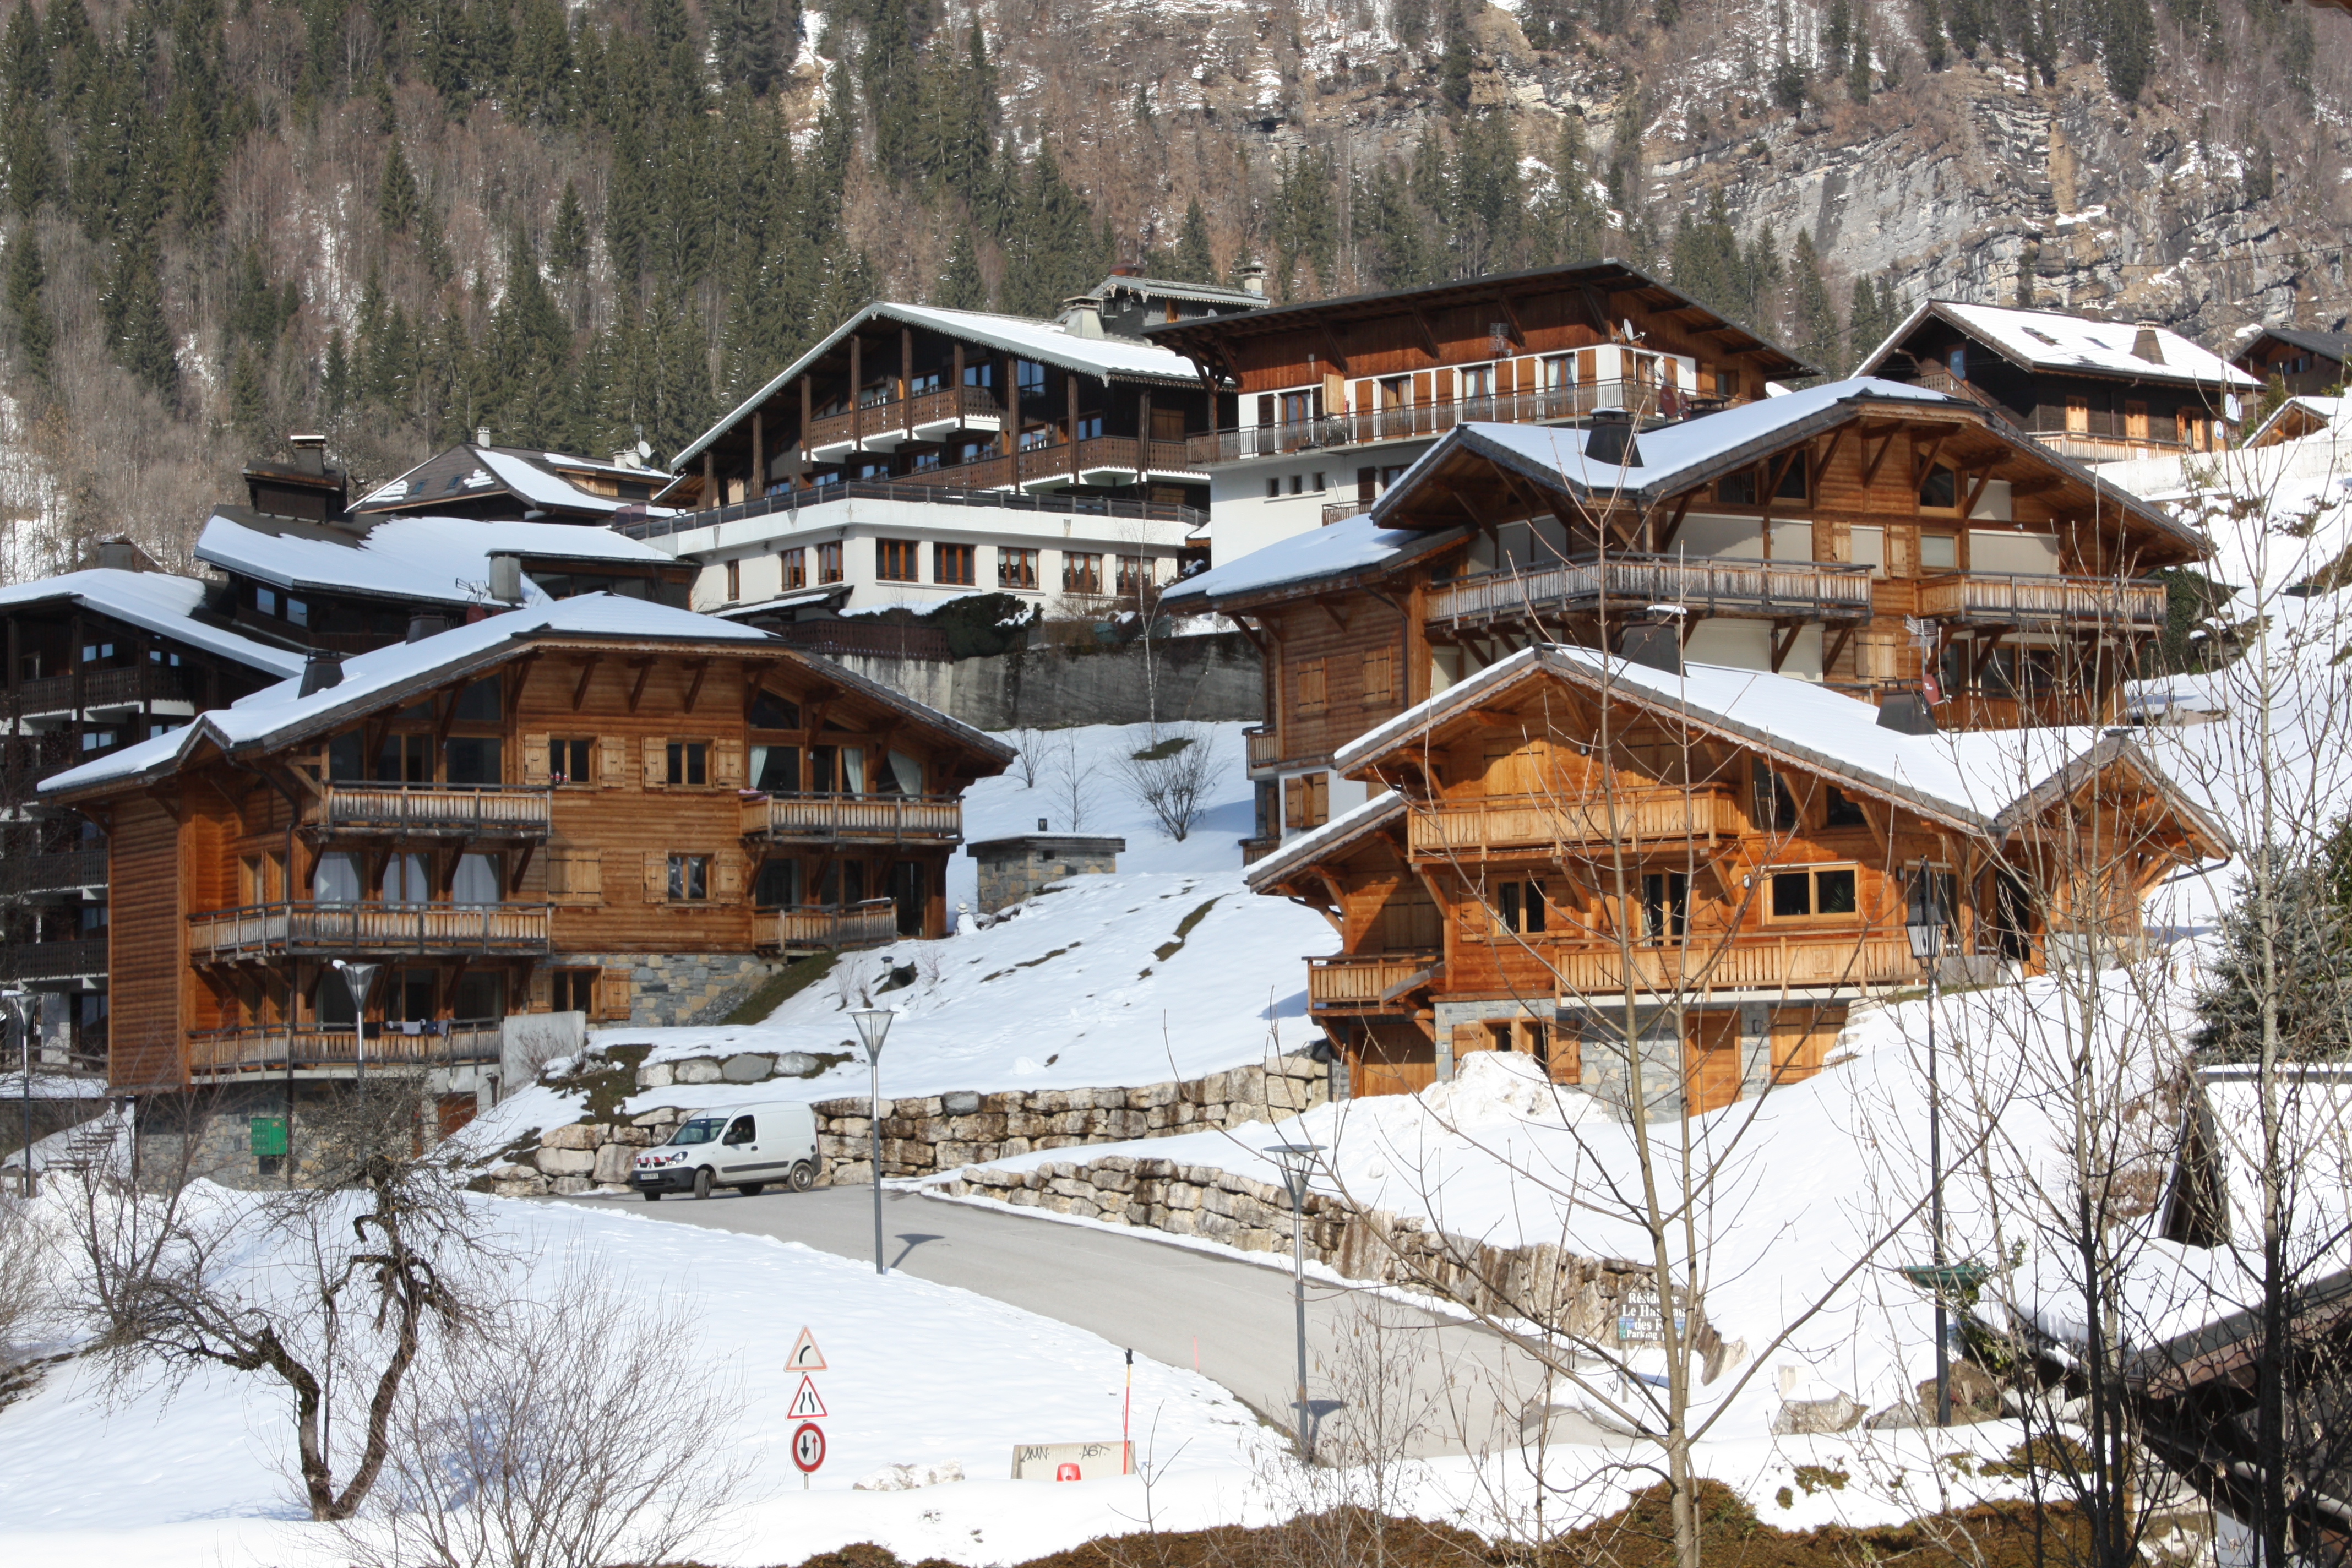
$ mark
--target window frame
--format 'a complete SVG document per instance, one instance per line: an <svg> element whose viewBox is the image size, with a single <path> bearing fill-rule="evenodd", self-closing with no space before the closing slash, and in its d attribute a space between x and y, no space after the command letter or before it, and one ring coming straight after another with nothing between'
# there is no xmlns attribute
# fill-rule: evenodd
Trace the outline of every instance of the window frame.
<svg viewBox="0 0 2352 1568"><path fill-rule="evenodd" d="M977 550L973 544L935 542L933 547L933 582L943 585L977 586Z"/></svg>
<svg viewBox="0 0 2352 1568"><path fill-rule="evenodd" d="M1066 594L1082 594L1093 596L1102 596L1102 552L1063 551L1062 555L1062 591Z"/></svg>
<svg viewBox="0 0 2352 1568"><path fill-rule="evenodd" d="M845 581L845 552L843 541L821 542L817 545L820 585L828 585Z"/></svg>
<svg viewBox="0 0 2352 1568"><path fill-rule="evenodd" d="M875 540L877 581L887 582L920 583L920 544L919 541L878 537Z"/></svg>
<svg viewBox="0 0 2352 1568"><path fill-rule="evenodd" d="M998 584L1000 588L1036 592L1039 587L1039 550L1033 548L997 546Z"/></svg>
<svg viewBox="0 0 2352 1568"><path fill-rule="evenodd" d="M554 788L594 788L601 783L599 763L601 750L598 737L551 735L548 737L549 752L549 783ZM575 774L567 768L557 768L558 748L571 748L570 755L564 759L567 763L585 758L587 765L584 773Z"/></svg>
<svg viewBox="0 0 2352 1568"><path fill-rule="evenodd" d="M1759 914L1767 925L1852 926L1862 921L1860 861L1846 859L1766 868L1763 874L1767 883ZM1823 875L1846 878L1851 886L1851 908L1826 911L1822 910L1822 879ZM1780 885L1785 879L1805 878L1807 908L1801 913L1780 913L1778 908Z"/></svg>
<svg viewBox="0 0 2352 1568"><path fill-rule="evenodd" d="M705 737L673 737L665 739L665 775L662 788L696 789L712 787L712 763L716 742ZM695 780L689 776L696 769L698 763L703 777Z"/></svg>
<svg viewBox="0 0 2352 1568"><path fill-rule="evenodd" d="M666 903L707 903L711 901L711 869L714 858L709 853L669 852L667 857L667 871Z"/></svg>

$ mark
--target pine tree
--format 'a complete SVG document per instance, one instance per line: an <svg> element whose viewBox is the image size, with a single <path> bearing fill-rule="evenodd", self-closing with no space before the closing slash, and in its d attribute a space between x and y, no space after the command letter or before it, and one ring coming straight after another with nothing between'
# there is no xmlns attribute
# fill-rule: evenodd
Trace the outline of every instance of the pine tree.
<svg viewBox="0 0 2352 1568"><path fill-rule="evenodd" d="M706 11L712 23L714 57L721 87L740 87L757 99L773 91L790 60L784 43L784 24L774 0L716 0Z"/></svg>
<svg viewBox="0 0 2352 1568"><path fill-rule="evenodd" d="M1276 257L1275 272L1284 299L1293 298L1295 268L1302 259L1313 269L1318 293L1328 292L1335 279L1339 239L1335 196L1336 169L1331 152L1300 150L1286 162L1277 162L1278 187L1275 204L1273 232Z"/></svg>
<svg viewBox="0 0 2352 1568"><path fill-rule="evenodd" d="M1809 229L1799 233L1790 269L1792 285L1792 301L1800 357L1812 362L1824 375L1834 374L1843 359L1843 332L1821 268L1819 255Z"/></svg>
<svg viewBox="0 0 2352 1568"><path fill-rule="evenodd" d="M446 283L453 273L453 262L446 247L446 237L436 205L428 194L420 197L415 226L419 258L428 277L436 286Z"/></svg>
<svg viewBox="0 0 2352 1568"><path fill-rule="evenodd" d="M1458 276L1473 276L1507 268L1517 262L1525 201L1518 148L1512 117L1501 110L1487 110L1463 125L1452 170L1452 207L1445 213Z"/></svg>
<svg viewBox="0 0 2352 1568"><path fill-rule="evenodd" d="M175 399L181 371L165 312L152 246L126 243L118 247L101 302L101 313L117 362L143 384L168 403Z"/></svg>
<svg viewBox="0 0 2352 1568"><path fill-rule="evenodd" d="M1466 19L1458 5L1449 12L1446 26L1446 38L1439 67L1439 95L1448 109L1457 113L1468 109L1475 60Z"/></svg>
<svg viewBox="0 0 2352 1568"><path fill-rule="evenodd" d="M45 100L51 91L48 49L42 37L41 25L28 0L17 0L4 34L0 36L0 82L11 106L29 106Z"/></svg>
<svg viewBox="0 0 2352 1568"><path fill-rule="evenodd" d="M1853 20L1850 0L1832 0L1822 32L1822 65L1826 73L1834 76L1844 68L1853 35Z"/></svg>
<svg viewBox="0 0 2352 1568"><path fill-rule="evenodd" d="M1174 250L1170 273L1173 280L1201 283L1213 282L1215 276L1215 266L1204 213L1197 195L1189 201Z"/></svg>
<svg viewBox="0 0 2352 1568"><path fill-rule="evenodd" d="M42 295L46 285L46 275L37 236L30 223L21 224L11 245L5 288L9 312L14 323L24 370L35 380L46 384L51 374L55 328Z"/></svg>
<svg viewBox="0 0 2352 1568"><path fill-rule="evenodd" d="M1554 259L1568 265L1600 259L1606 237L1605 216L1594 196L1592 174L1585 148L1581 117L1575 114L1563 115L1553 163L1556 209L1552 218Z"/></svg>
<svg viewBox="0 0 2352 1568"><path fill-rule="evenodd" d="M420 216L421 202L419 188L397 136L389 142L378 191L378 218L387 237L404 236L414 231Z"/></svg>
<svg viewBox="0 0 2352 1568"><path fill-rule="evenodd" d="M588 264L589 233L586 216L574 182L567 178L551 236L548 260L558 279L573 278L584 274Z"/></svg>
<svg viewBox="0 0 2352 1568"><path fill-rule="evenodd" d="M1852 63L1847 73L1846 89L1850 100L1858 104L1868 103L1872 93L1871 53L1866 19L1856 28L1853 45Z"/></svg>
<svg viewBox="0 0 2352 1568"><path fill-rule="evenodd" d="M20 216L28 217L56 191L56 173L47 122L37 102L11 106L5 125L7 190L10 208Z"/></svg>
<svg viewBox="0 0 2352 1568"><path fill-rule="evenodd" d="M328 419L339 418L350 405L352 393L352 372L341 327L331 328L320 379L320 395L322 412Z"/></svg>
<svg viewBox="0 0 2352 1568"><path fill-rule="evenodd" d="M919 178L923 172L920 159L923 70L905 7L896 0L883 0L872 9L859 66L862 92L875 127L875 162L894 179L905 182Z"/></svg>
<svg viewBox="0 0 2352 1568"><path fill-rule="evenodd" d="M560 0L521 0L510 79L510 112L545 126L561 125L570 118L572 62L570 33Z"/></svg>
<svg viewBox="0 0 2352 1568"><path fill-rule="evenodd" d="M69 112L76 109L104 75L103 47L91 24L82 0L52 0L45 11L45 47L48 59L52 100Z"/></svg>
<svg viewBox="0 0 2352 1568"><path fill-rule="evenodd" d="M267 359L265 352L239 347L233 360L228 381L231 427L241 443L250 451L266 448L271 441L272 428L266 374Z"/></svg>
<svg viewBox="0 0 2352 1568"><path fill-rule="evenodd" d="M1948 62L1946 33L1939 0L1919 0L1917 14L1919 37L1928 71L1934 72L1945 69Z"/></svg>
<svg viewBox="0 0 2352 1568"><path fill-rule="evenodd" d="M2126 102L2137 100L2146 84L2155 54L2155 21L2148 0L2103 0L2098 10L2098 39L2105 76L2111 93Z"/></svg>
<svg viewBox="0 0 2352 1568"><path fill-rule="evenodd" d="M983 310L988 307L986 285L981 271L972 237L968 227L957 227L944 268L931 293L931 303L944 309Z"/></svg>

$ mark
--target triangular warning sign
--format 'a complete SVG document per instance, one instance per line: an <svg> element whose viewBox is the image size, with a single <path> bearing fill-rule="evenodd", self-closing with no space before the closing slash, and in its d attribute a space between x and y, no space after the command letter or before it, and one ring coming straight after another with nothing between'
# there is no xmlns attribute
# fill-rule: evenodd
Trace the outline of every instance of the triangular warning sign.
<svg viewBox="0 0 2352 1568"><path fill-rule="evenodd" d="M828 1414L811 1379L804 1375L787 1412L787 1419L824 1418Z"/></svg>
<svg viewBox="0 0 2352 1568"><path fill-rule="evenodd" d="M826 1369L827 1365L808 1328L803 1327L787 1358L786 1370L794 1370L805 1373Z"/></svg>

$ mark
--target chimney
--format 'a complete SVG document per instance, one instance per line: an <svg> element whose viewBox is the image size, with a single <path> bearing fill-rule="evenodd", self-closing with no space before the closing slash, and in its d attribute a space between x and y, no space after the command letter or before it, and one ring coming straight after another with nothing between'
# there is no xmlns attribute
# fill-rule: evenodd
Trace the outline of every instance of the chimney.
<svg viewBox="0 0 2352 1568"><path fill-rule="evenodd" d="M1236 278L1240 287L1246 292L1263 299L1265 295L1266 268L1262 265L1253 263L1239 268L1236 272Z"/></svg>
<svg viewBox="0 0 2352 1568"><path fill-rule="evenodd" d="M523 601L521 563L520 555L500 552L488 556L488 591L492 598L506 604L519 605Z"/></svg>
<svg viewBox="0 0 2352 1568"><path fill-rule="evenodd" d="M344 678L341 653L315 648L308 651L298 695L306 698L340 685Z"/></svg>
<svg viewBox="0 0 2352 1568"><path fill-rule="evenodd" d="M131 572L140 572L151 569L154 563L137 545L125 536L109 536L97 541L96 563L100 568Z"/></svg>
<svg viewBox="0 0 2352 1568"><path fill-rule="evenodd" d="M325 474L324 451L325 437L322 434L310 432L290 433L288 438L293 456L293 466L299 472L321 477Z"/></svg>
<svg viewBox="0 0 2352 1568"><path fill-rule="evenodd" d="M2143 321L2137 323L2132 352L2134 356L2148 363L2160 365L2165 363L2157 325L2149 321Z"/></svg>
<svg viewBox="0 0 2352 1568"><path fill-rule="evenodd" d="M448 622L446 616L420 612L413 614L409 621L405 641L413 644L441 634L448 629Z"/></svg>
<svg viewBox="0 0 2352 1568"><path fill-rule="evenodd" d="M1098 340L1105 335L1102 321L1101 300L1092 296L1082 295L1065 299L1059 322L1071 335Z"/></svg>
<svg viewBox="0 0 2352 1568"><path fill-rule="evenodd" d="M478 447L488 447L491 445L491 428L486 425L476 427L475 436L475 444Z"/></svg>
<svg viewBox="0 0 2352 1568"><path fill-rule="evenodd" d="M1637 467L1642 461L1635 440L1631 413L1621 408L1601 408L1594 411L1591 417L1585 455L1589 462L1613 467Z"/></svg>
<svg viewBox="0 0 2352 1568"><path fill-rule="evenodd" d="M1677 675L1684 673L1681 628L1674 620L1663 622L1646 622L1628 626L1620 636L1619 654L1628 662Z"/></svg>
<svg viewBox="0 0 2352 1568"><path fill-rule="evenodd" d="M1901 733L1914 735L1932 735L1937 733L1937 727L1931 710L1922 693L1916 691L1896 691L1883 694L1879 702L1877 726Z"/></svg>

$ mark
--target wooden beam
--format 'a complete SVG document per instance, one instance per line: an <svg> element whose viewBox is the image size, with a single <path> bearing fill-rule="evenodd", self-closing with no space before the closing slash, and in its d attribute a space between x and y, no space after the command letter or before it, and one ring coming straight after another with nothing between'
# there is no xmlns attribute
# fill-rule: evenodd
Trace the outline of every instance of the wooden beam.
<svg viewBox="0 0 2352 1568"><path fill-rule="evenodd" d="M1333 323L1327 319L1318 316L1318 322L1332 363L1336 364L1344 375L1348 373L1348 362L1346 353L1338 336ZM1326 408L1326 416L1333 416L1336 412Z"/></svg>
<svg viewBox="0 0 2352 1568"><path fill-rule="evenodd" d="M629 660L630 667L637 672L627 695L627 710L632 716L637 712L642 694L656 660L653 656L646 656Z"/></svg>
<svg viewBox="0 0 2352 1568"><path fill-rule="evenodd" d="M522 695L540 654L533 650L512 663L513 679L505 690L504 720L510 727L520 711Z"/></svg>
<svg viewBox="0 0 2352 1568"><path fill-rule="evenodd" d="M1493 300L1503 314L1507 326L1509 340L1525 349L1527 342L1527 334L1517 311L1506 291L1497 289Z"/></svg>
<svg viewBox="0 0 2352 1568"><path fill-rule="evenodd" d="M1965 522L1973 517L1976 507L1991 479L1993 469L1989 466L1980 470L1959 512L1960 521Z"/></svg>
<svg viewBox="0 0 2352 1568"><path fill-rule="evenodd" d="M1779 463L1771 468L1760 498L1759 527L1769 535L1769 527L1779 488L1798 456L1806 450L1805 447L1798 446L1782 454ZM1769 553L1769 542L1766 546Z"/></svg>
<svg viewBox="0 0 2352 1568"><path fill-rule="evenodd" d="M1669 550L1681 527L1691 504L1698 492L1695 489L1685 492L1679 498L1671 520L1663 536L1655 541L1652 547L1654 552L1664 553Z"/></svg>
<svg viewBox="0 0 2352 1568"><path fill-rule="evenodd" d="M575 712L581 710L591 679L600 661L601 655L591 653L581 662L579 674L571 700L571 708Z"/></svg>
<svg viewBox="0 0 2352 1568"><path fill-rule="evenodd" d="M1971 688L1978 686L1995 651L2007 634L2008 627L1992 628L1990 636L1984 638L1982 646L1971 666L1969 679Z"/></svg>
<svg viewBox="0 0 2352 1568"><path fill-rule="evenodd" d="M713 661L708 658L693 662L693 676L681 710L683 713L691 714L695 709L698 698Z"/></svg>
<svg viewBox="0 0 2352 1568"><path fill-rule="evenodd" d="M1413 321L1419 328L1427 352L1433 363L1442 361L1444 356L1437 339L1425 315L1418 305L1411 305L1409 309Z"/></svg>
<svg viewBox="0 0 2352 1568"><path fill-rule="evenodd" d="M1913 485L1915 489L1923 483L1928 473L1932 471L1937 458L1952 432L1947 427L1938 431L1923 457L1915 455L1913 466Z"/></svg>
<svg viewBox="0 0 2352 1568"><path fill-rule="evenodd" d="M1825 649L1822 663L1822 674L1825 679L1837 658L1842 654L1853 635L1854 627L1851 622L1839 626L1836 629L1834 639Z"/></svg>
<svg viewBox="0 0 2352 1568"><path fill-rule="evenodd" d="M1330 619L1336 629L1344 634L1349 630L1345 613L1328 598L1318 598L1312 601Z"/></svg>
<svg viewBox="0 0 2352 1568"><path fill-rule="evenodd" d="M1882 438L1876 455L1867 458L1863 475L1862 487L1865 491L1873 484L1881 467L1891 451L1895 438L1904 432L1906 426L1897 424L1887 428ZM1866 444L1868 438L1866 433L1863 438Z"/></svg>
<svg viewBox="0 0 2352 1568"><path fill-rule="evenodd" d="M1794 641L1802 629L1803 623L1792 621L1785 624L1780 636L1775 638L1770 653L1770 671L1776 674L1780 672L1786 658L1792 650Z"/></svg>

